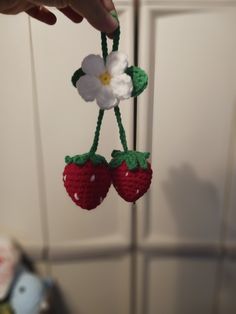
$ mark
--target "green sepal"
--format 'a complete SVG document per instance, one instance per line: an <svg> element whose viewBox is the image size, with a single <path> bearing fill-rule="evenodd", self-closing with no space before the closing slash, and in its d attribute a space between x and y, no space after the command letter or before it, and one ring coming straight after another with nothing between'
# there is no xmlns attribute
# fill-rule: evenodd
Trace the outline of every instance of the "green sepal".
<svg viewBox="0 0 236 314"><path fill-rule="evenodd" d="M71 80L74 87L76 87L76 84L78 80L79 80L81 76L85 75L85 74L82 69L83 68L80 68L76 71L75 71L73 75Z"/></svg>
<svg viewBox="0 0 236 314"><path fill-rule="evenodd" d="M91 153L89 153L91 152L80 155L76 155L71 157L70 156L66 156L65 159L66 164L74 163L75 164L80 165L80 166L85 164L86 162L90 160L94 165L104 164L108 164L106 160L103 156L97 154Z"/></svg>
<svg viewBox="0 0 236 314"><path fill-rule="evenodd" d="M109 165L111 168L115 168L119 167L125 160L127 166L129 170L134 170L138 168L147 169L148 167L147 159L150 157L150 153L148 152L128 151L124 152L126 151L113 150L112 154L110 155L114 158L110 161Z"/></svg>
<svg viewBox="0 0 236 314"><path fill-rule="evenodd" d="M132 97L136 97L142 93L147 86L148 84L148 76L145 71L138 67L132 66L131 66L126 69L125 73L131 77L133 85L133 90L131 95Z"/></svg>

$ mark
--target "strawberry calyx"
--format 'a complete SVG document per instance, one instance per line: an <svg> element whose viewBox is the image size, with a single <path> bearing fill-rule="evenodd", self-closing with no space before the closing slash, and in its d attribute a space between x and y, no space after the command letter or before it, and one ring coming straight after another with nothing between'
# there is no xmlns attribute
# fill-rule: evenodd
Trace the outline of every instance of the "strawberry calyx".
<svg viewBox="0 0 236 314"><path fill-rule="evenodd" d="M80 166L85 164L86 162L90 160L94 165L107 164L108 164L106 160L103 156L89 152L84 154L79 155L71 156L73 157L67 156L65 158L66 165L67 164L73 163L76 164Z"/></svg>
<svg viewBox="0 0 236 314"><path fill-rule="evenodd" d="M113 151L111 155L113 158L109 164L110 168L115 168L119 167L125 160L125 162L129 170L134 170L138 168L144 169L144 170L148 169L148 163L147 159L151 156L149 152L145 152L131 151L132 150L125 151L113 150Z"/></svg>

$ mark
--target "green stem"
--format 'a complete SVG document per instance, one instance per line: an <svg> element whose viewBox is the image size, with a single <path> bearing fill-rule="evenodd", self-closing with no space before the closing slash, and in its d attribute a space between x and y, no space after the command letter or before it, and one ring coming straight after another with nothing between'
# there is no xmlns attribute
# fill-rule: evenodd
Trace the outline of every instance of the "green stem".
<svg viewBox="0 0 236 314"><path fill-rule="evenodd" d="M90 154L95 154L98 146L99 139L101 126L104 114L104 110L100 109L99 112L96 129L94 137L93 143L90 150ZM120 132L120 138L125 151L127 151L128 150L127 145L125 133L121 120L120 112L119 111L118 106L117 108L118 110L116 115L119 128ZM105 32L101 32L101 43L102 53L104 61L105 62L108 55L107 37ZM114 34L113 45L112 51L117 51L119 46L120 32L120 27L118 27ZM116 113L116 108L115 111Z"/></svg>
<svg viewBox="0 0 236 314"><path fill-rule="evenodd" d="M119 26L118 27L114 32L113 36L114 36L113 42L112 51L118 51L120 36L120 26ZM117 20L118 24L119 25L119 21L118 16L116 12L117 11L113 11L112 10L111 15Z"/></svg>
<svg viewBox="0 0 236 314"><path fill-rule="evenodd" d="M121 115L120 110L118 106L117 105L114 109L116 118L118 124L119 130L120 139L124 150L126 152L128 151L128 147L127 142L125 130L122 123Z"/></svg>
<svg viewBox="0 0 236 314"><path fill-rule="evenodd" d="M107 42L106 33L102 32L101 33L101 45L102 51L104 62L106 61L106 58L108 54L108 49Z"/></svg>
<svg viewBox="0 0 236 314"><path fill-rule="evenodd" d="M98 116L96 129L94 137L93 143L91 147L90 152L91 154L95 154L98 146L99 139L101 126L104 114L104 110L100 109L99 111L99 115Z"/></svg>

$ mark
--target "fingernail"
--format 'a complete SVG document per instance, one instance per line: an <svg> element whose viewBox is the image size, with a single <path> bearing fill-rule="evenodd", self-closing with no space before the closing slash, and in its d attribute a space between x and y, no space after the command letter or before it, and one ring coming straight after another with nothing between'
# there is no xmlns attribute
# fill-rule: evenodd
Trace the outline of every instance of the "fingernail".
<svg viewBox="0 0 236 314"><path fill-rule="evenodd" d="M119 25L117 19L115 18L111 15L109 15L109 30L108 28L107 33L112 33L116 30Z"/></svg>
<svg viewBox="0 0 236 314"><path fill-rule="evenodd" d="M113 10L109 12L111 13L110 14L118 21L118 15L116 11L114 10Z"/></svg>

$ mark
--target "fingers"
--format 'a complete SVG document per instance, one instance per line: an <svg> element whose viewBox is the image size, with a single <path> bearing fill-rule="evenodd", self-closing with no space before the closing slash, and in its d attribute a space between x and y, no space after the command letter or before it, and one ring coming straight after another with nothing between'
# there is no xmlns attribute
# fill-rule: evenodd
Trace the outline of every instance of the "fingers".
<svg viewBox="0 0 236 314"><path fill-rule="evenodd" d="M30 0L31 3L33 3L38 6L47 6L61 8L68 6L69 0Z"/></svg>
<svg viewBox="0 0 236 314"><path fill-rule="evenodd" d="M116 11L115 8L114 4L112 0L100 0L104 7L108 12L115 11Z"/></svg>
<svg viewBox="0 0 236 314"><path fill-rule="evenodd" d="M36 19L49 25L53 25L56 23L57 19L55 15L47 9L44 7L35 6L35 7L29 9L25 11L28 14L32 17Z"/></svg>
<svg viewBox="0 0 236 314"><path fill-rule="evenodd" d="M70 3L71 8L74 10L85 17L91 25L100 31L108 33L113 33L118 26L118 23L116 19L112 17L110 13L108 12L106 8L114 10L114 6L111 0L85 0L87 1L82 0L80 1L76 0L72 0ZM104 2L106 6L105 8L104 6Z"/></svg>
<svg viewBox="0 0 236 314"><path fill-rule="evenodd" d="M83 18L83 17L73 10L71 7L67 6L68 7L58 9L66 16L75 23L79 23L82 22Z"/></svg>
<svg viewBox="0 0 236 314"><path fill-rule="evenodd" d="M15 15L21 12L29 9L33 7L33 5L29 3L27 2L29 1L20 1L22 2L16 1L9 1L5 6L1 5L0 8L1 9L0 12L4 14Z"/></svg>
<svg viewBox="0 0 236 314"><path fill-rule="evenodd" d="M2 8L2 13L11 14L16 14L22 11L24 11L34 18L47 24L52 25L56 23L56 17L54 14L44 7L44 5L55 6L64 14L75 23L80 23L83 19L84 16L90 24L100 31L105 32L111 35L118 26L117 20L111 16L112 15L108 12L116 10L112 1L113 0L28 0L30 1L25 0L21 1L17 0L9 0L7 8Z"/></svg>

